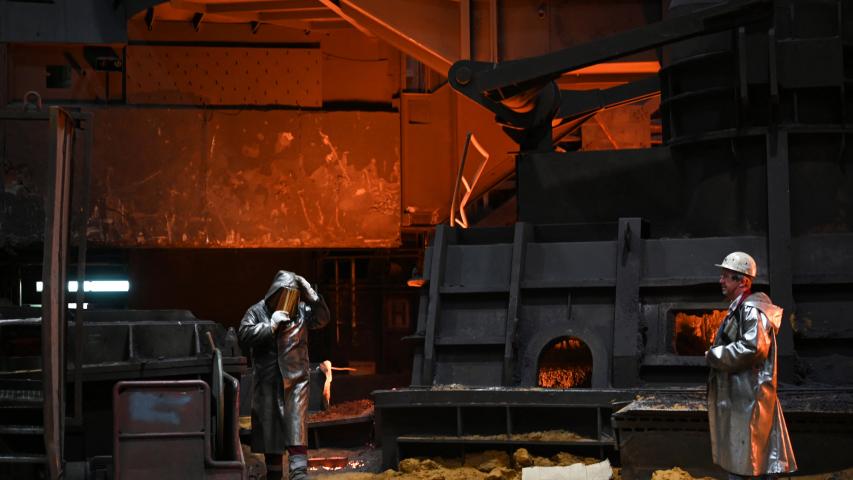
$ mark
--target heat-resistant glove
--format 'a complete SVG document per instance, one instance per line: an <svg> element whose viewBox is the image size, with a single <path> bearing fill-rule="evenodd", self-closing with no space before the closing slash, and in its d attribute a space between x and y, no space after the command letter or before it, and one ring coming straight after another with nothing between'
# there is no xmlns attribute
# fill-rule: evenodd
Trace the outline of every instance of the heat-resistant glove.
<svg viewBox="0 0 853 480"><path fill-rule="evenodd" d="M319 300L319 296L307 280L303 276L296 275L295 277L296 281L299 286L302 293L310 303L314 303Z"/></svg>
<svg viewBox="0 0 853 480"><path fill-rule="evenodd" d="M291 320L290 316L287 312L281 311L275 311L272 316L270 322L273 333L275 333L279 327L283 323L289 323Z"/></svg>

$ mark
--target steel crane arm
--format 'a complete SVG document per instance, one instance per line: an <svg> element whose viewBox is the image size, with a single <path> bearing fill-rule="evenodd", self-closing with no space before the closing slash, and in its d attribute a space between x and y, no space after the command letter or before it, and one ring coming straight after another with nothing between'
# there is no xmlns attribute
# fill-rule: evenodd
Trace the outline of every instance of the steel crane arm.
<svg viewBox="0 0 853 480"><path fill-rule="evenodd" d="M564 73L701 35L723 31L771 17L773 0L733 0L724 4L707 8L691 13L666 19L659 22L544 55L494 64L485 62L466 60L455 62L447 75L453 88L502 116L513 117L510 112L523 113L531 110L532 101L544 87Z"/></svg>

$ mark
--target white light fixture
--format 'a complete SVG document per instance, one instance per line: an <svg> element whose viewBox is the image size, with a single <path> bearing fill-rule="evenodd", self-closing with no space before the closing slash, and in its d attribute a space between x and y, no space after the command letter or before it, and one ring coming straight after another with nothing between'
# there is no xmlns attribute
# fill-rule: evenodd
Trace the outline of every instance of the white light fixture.
<svg viewBox="0 0 853 480"><path fill-rule="evenodd" d="M129 281L125 280L96 280L94 281L84 281L84 292L129 292ZM78 288L78 281L69 281L67 291L72 292L77 292ZM43 281L36 281L36 292L43 292Z"/></svg>
<svg viewBox="0 0 853 480"><path fill-rule="evenodd" d="M76 303L72 302L71 302L66 305L70 309L76 309L77 305ZM40 304L29 304L30 307L36 308L40 308L43 306ZM84 301L83 305L83 309L88 309L88 303Z"/></svg>

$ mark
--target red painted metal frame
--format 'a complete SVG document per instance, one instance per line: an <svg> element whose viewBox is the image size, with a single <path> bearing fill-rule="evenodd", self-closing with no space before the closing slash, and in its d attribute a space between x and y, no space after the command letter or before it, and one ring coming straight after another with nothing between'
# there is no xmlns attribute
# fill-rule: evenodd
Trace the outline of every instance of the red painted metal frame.
<svg viewBox="0 0 853 480"><path fill-rule="evenodd" d="M242 457L242 450L237 446L236 461L225 461L215 460L211 451L210 404L210 389L206 382L199 380L176 380L172 381L125 381L116 383L113 392L113 449L114 479L119 480L126 477L121 476L121 467L120 444L123 439L158 439L182 437L203 437L204 447L204 464L199 466L199 475L194 478L204 478L229 479L233 478L246 479L245 464ZM204 400L202 404L202 417L206 423L206 428L198 432L165 432L123 433L121 429L122 423L121 419L128 414L122 407L119 397L124 390L150 390L154 392L175 389L187 389L196 388L201 390ZM235 402L232 406L234 419L239 418L239 407ZM238 431L233 429L235 445L240 445Z"/></svg>

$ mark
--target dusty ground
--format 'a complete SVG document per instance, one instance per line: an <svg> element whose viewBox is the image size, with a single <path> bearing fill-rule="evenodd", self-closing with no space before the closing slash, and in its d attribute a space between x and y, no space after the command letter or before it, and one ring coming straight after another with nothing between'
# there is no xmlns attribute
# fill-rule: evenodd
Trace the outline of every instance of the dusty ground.
<svg viewBox="0 0 853 480"><path fill-rule="evenodd" d="M429 458L411 458L401 461L398 470L388 470L378 473L367 471L354 471L350 468L340 472L332 472L312 471L311 478L319 480L457 480L521 480L521 468L531 466L566 466L576 463L593 464L601 460L593 458L576 456L568 453L562 452L550 457L542 457L531 455L526 449L522 448L515 451L512 456L502 451L490 451L468 454L462 459ZM680 468L676 467L668 470L655 471L650 480L715 480L709 477L694 477ZM817 475L796 477L796 480L853 480L853 468L844 471ZM381 464L381 460L376 452L370 453L365 451L353 458L365 460L356 468L370 470ZM613 480L621 480L621 469L613 467ZM328 455L346 454L346 452L328 451ZM312 450L311 457L316 456Z"/></svg>
<svg viewBox="0 0 853 480"><path fill-rule="evenodd" d="M462 459L430 458L432 459L412 458L401 460L398 470L389 470L379 473L353 472L317 474L316 479L343 480L382 480L392 478L396 480L520 480L522 468L528 466L565 466L577 463L591 464L599 462L598 459L582 457L562 452L550 457L541 457L529 454L527 450L522 448L515 451L512 456L502 451L490 451L468 454Z"/></svg>
<svg viewBox="0 0 853 480"><path fill-rule="evenodd" d="M710 477L693 477L687 472L677 467L669 470L662 470L654 472L651 480L715 480ZM853 469L848 469L840 472L836 472L805 476L790 477L782 476L778 478L784 480L790 479L795 480L853 480Z"/></svg>
<svg viewBox="0 0 853 480"><path fill-rule="evenodd" d="M799 477L796 477L796 480L853 480L853 468L842 471L824 474Z"/></svg>
<svg viewBox="0 0 853 480"><path fill-rule="evenodd" d="M712 477L693 477L687 472L677 467L674 468L667 470L661 470L653 472L652 480L714 480Z"/></svg>

